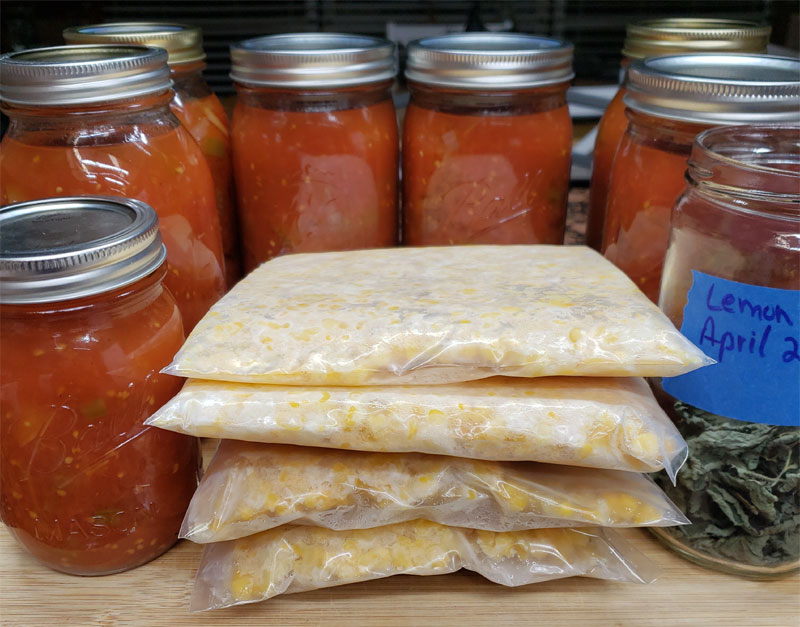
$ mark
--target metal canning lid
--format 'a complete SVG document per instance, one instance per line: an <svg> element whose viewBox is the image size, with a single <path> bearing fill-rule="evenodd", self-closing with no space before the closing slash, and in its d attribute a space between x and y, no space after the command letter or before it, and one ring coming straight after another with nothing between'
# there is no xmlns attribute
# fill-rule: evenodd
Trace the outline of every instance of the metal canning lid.
<svg viewBox="0 0 800 627"><path fill-rule="evenodd" d="M98 196L77 196L37 200L0 207L0 304L30 304L63 301L107 292L130 284L156 270L166 260L166 250L159 235L157 214L148 204L132 199Z"/></svg>
<svg viewBox="0 0 800 627"><path fill-rule="evenodd" d="M168 51L168 64L172 65L200 61L206 57L202 45L202 28L176 23L138 22L120 22L116 23L97 24L68 28L63 31L64 42L71 44L131 43L159 47Z"/></svg>
<svg viewBox="0 0 800 627"><path fill-rule="evenodd" d="M711 54L688 54L635 60L628 69L624 103L632 110L664 118L715 125L758 123L797 122L800 118L800 59L761 55Z"/></svg>
<svg viewBox="0 0 800 627"><path fill-rule="evenodd" d="M487 89L530 88L565 82L575 77L572 69L573 45L562 40L510 33L468 32L420 39L409 44L406 76L408 80L430 85L466 89Z"/></svg>
<svg viewBox="0 0 800 627"><path fill-rule="evenodd" d="M304 88L328 88L361 85L392 79L396 74L394 44L388 40L365 36L333 33L298 33L266 36L244 41L231 46L232 69L230 76L235 82L247 85Z"/></svg>
<svg viewBox="0 0 800 627"><path fill-rule="evenodd" d="M0 55L0 99L9 104L46 106L92 104L137 97L164 91L171 87L166 50L138 45L109 44L105 45L76 45L34 49Z"/></svg>
<svg viewBox="0 0 800 627"><path fill-rule="evenodd" d="M631 58L640 58L685 53L719 52L744 53L765 53L771 32L771 26L750 21L709 18L663 18L639 21L628 25L622 54Z"/></svg>

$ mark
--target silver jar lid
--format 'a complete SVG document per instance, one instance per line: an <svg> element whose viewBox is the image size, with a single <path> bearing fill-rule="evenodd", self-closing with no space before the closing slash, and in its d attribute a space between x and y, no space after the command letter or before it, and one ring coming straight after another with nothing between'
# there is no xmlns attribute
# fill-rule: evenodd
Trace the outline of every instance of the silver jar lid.
<svg viewBox="0 0 800 627"><path fill-rule="evenodd" d="M396 74L394 44L388 40L364 36L333 33L298 33L266 36L244 41L231 46L232 69L230 76L235 82L247 85L304 88L328 88L361 85L393 79Z"/></svg>
<svg viewBox="0 0 800 627"><path fill-rule="evenodd" d="M136 45L109 44L105 45L76 45L34 49L0 55L0 100L13 105L40 105L44 106L92 104L138 97L170 89L171 83L166 50Z"/></svg>
<svg viewBox="0 0 800 627"><path fill-rule="evenodd" d="M71 27L64 30L62 34L67 44L88 44L129 43L164 48L168 53L168 64L173 65L202 61L206 57L202 45L202 28L176 23L146 22L117 22Z"/></svg>
<svg viewBox="0 0 800 627"><path fill-rule="evenodd" d="M735 124L784 122L800 120L800 60L788 57L736 54L686 54L635 60L628 69L624 103L632 110L664 118L707 124Z"/></svg>
<svg viewBox="0 0 800 627"><path fill-rule="evenodd" d="M166 250L159 235L157 214L148 204L132 199L98 196L77 196L37 200L0 207L0 301L4 304L30 304L63 301L106 292L128 285L156 270L166 260Z"/></svg>
<svg viewBox="0 0 800 627"><path fill-rule="evenodd" d="M488 89L531 88L566 82L575 77L572 69L573 45L562 40L512 33L468 32L420 39L409 44L406 78L411 81L431 85L464 89Z"/></svg>

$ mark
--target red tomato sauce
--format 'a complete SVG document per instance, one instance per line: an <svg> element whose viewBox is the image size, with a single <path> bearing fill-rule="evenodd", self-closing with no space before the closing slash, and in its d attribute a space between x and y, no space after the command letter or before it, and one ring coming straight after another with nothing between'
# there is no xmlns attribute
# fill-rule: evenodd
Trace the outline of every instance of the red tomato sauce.
<svg viewBox="0 0 800 627"><path fill-rule="evenodd" d="M602 244L609 184L614 158L628 123L623 98L626 92L623 86L618 91L608 106L598 126L598 132L594 148L586 236L587 245L599 251Z"/></svg>
<svg viewBox="0 0 800 627"><path fill-rule="evenodd" d="M625 134L615 157L610 181L602 251L605 256L626 273L653 302L658 302L659 291L664 259L668 243L671 212L685 186L685 172L694 137L707 127L697 124L653 118L631 112L631 126ZM658 130L654 127L634 126L638 121L658 124Z"/></svg>
<svg viewBox="0 0 800 627"><path fill-rule="evenodd" d="M182 380L158 372L168 363L183 341L182 323L173 298L161 287L162 269L118 291L56 304L0 306L2 325L0 379L0 513L13 534L40 561L57 570L80 575L98 575L129 569L159 556L176 541L181 521L198 480L199 456L197 439L142 425L143 421L181 389Z"/></svg>
<svg viewBox="0 0 800 627"><path fill-rule="evenodd" d="M505 244L561 244L563 240L570 169L572 128L565 102L553 108L518 114L495 114L486 111L452 112L417 105L412 101L406 112L403 139L403 182L404 244L412 245Z"/></svg>
<svg viewBox="0 0 800 627"><path fill-rule="evenodd" d="M179 128L157 133L136 135L138 131L133 128L134 138L125 137L110 143L87 145L49 145L51 134L40 139L35 132L28 132L20 139L5 136L0 153L0 200L5 204L51 197L88 194L122 196L141 200L154 208L159 217L161 234L167 249L168 274L165 283L177 301L187 334L224 292L223 255L213 186L207 165L196 143L185 129Z"/></svg>
<svg viewBox="0 0 800 627"><path fill-rule="evenodd" d="M216 202L221 228L225 261L226 283L229 288L237 281L241 274L241 262L238 248L232 165L230 127L225 111L216 95L212 94L198 98L182 97L178 90L171 104L172 111L200 146L210 170L214 185Z"/></svg>
<svg viewBox="0 0 800 627"><path fill-rule="evenodd" d="M331 251L393 246L397 239L397 195L398 139L395 113L391 98L367 106L336 110L313 111L267 108L242 102L241 94L234 113L233 128L234 163L245 271L249 271L270 258L287 253Z"/></svg>

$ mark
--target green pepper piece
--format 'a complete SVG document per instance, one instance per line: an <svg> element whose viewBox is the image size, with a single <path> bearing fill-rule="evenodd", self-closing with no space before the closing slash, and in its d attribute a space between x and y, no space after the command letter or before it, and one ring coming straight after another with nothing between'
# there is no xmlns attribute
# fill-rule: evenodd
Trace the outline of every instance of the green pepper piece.
<svg viewBox="0 0 800 627"><path fill-rule="evenodd" d="M215 157L222 158L226 157L226 147L224 142L220 139L216 137L207 137L202 143L202 150L204 154Z"/></svg>
<svg viewBox="0 0 800 627"><path fill-rule="evenodd" d="M97 398L93 400L83 404L80 408L81 415L88 420L93 420L105 416L108 410L104 398Z"/></svg>

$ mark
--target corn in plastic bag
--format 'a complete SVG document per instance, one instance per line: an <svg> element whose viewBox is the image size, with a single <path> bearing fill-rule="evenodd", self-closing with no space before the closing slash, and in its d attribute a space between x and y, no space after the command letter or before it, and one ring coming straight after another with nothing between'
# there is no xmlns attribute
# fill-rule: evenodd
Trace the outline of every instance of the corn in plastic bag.
<svg viewBox="0 0 800 627"><path fill-rule="evenodd" d="M597 253L585 247L545 246L467 246L436 248L404 248L289 255L266 262L234 287L199 323L165 372L186 377L257 383L311 385L421 384L474 380L498 374L525 377L561 375L602 376L675 376L712 362L680 333L623 273Z"/></svg>
<svg viewBox="0 0 800 627"><path fill-rule="evenodd" d="M635 473L520 462L491 462L422 454L392 454L251 443L223 439L190 504L181 531L181 536L202 544L239 538L289 523L324 527L338 530L367 528L424 518L445 525L500 531L593 525L609 527L666 526L689 522L648 477Z"/></svg>
<svg viewBox="0 0 800 627"><path fill-rule="evenodd" d="M279 595L377 579L399 574L430 575L450 573L463 568L475 571L493 582L508 586L516 586L572 576L582 576L625 582L647 583L655 577L656 567L611 530L595 529L542 529L502 533L449 527L426 521L412 521L373 529L337 531L314 527L290 526L277 528L238 540L206 545L195 582L190 609L198 611L260 601Z"/></svg>
<svg viewBox="0 0 800 627"><path fill-rule="evenodd" d="M179 394L147 420L146 424L197 436L379 452L417 452L478 459L541 462L646 472L664 469L673 477L686 458L686 444L675 427L659 406L643 378L554 377L531 379L497 377L485 380L446 385L318 388L242 384L189 380Z"/></svg>

